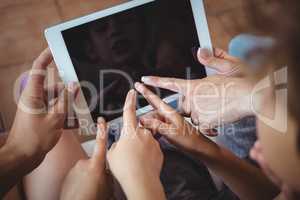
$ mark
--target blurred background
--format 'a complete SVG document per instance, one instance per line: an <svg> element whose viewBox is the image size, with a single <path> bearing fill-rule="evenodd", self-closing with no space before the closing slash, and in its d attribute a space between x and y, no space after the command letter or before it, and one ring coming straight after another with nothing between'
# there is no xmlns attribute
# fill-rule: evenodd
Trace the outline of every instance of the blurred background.
<svg viewBox="0 0 300 200"><path fill-rule="evenodd" d="M16 105L13 99L13 87L18 77L24 72L30 69L32 62L47 45L43 35L44 29L52 25L77 17L97 11L104 8L112 6L121 2L125 2L125 0L100 0L96 1L76 0L1 0L0 3L0 64L0 90L1 94L0 107L0 131L9 129L13 121L16 109ZM205 4L207 11L209 26L214 47L226 49L231 39L238 34L252 31L245 12L247 0L205 0ZM170 0L170 4L173 2Z"/></svg>

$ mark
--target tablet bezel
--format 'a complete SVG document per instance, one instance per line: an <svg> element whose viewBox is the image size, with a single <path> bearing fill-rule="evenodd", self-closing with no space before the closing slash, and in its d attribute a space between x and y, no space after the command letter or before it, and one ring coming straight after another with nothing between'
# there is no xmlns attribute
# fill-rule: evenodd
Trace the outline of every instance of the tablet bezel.
<svg viewBox="0 0 300 200"><path fill-rule="evenodd" d="M66 85L71 82L79 82L77 75L69 54L63 37L62 32L69 29L95 20L108 16L155 1L156 0L131 0L131 1L124 3L78 18L53 26L45 30L45 36L57 67L60 76ZM196 26L198 37L201 47L207 48L212 50L212 46L203 0L190 0ZM80 124L83 134L95 134L94 123L91 114L84 96L81 89L74 105L74 109L79 120L84 122L84 124ZM142 115L152 110L152 106L147 106L137 110L137 116ZM170 103L176 101L180 95L176 94L164 98L165 103ZM112 124L122 123L122 116L108 122ZM215 73L214 71L206 67L207 76Z"/></svg>

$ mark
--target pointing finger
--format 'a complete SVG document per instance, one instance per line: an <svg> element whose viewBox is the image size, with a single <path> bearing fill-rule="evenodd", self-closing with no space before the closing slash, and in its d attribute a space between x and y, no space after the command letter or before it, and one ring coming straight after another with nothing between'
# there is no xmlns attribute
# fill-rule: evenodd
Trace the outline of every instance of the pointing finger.
<svg viewBox="0 0 300 200"><path fill-rule="evenodd" d="M140 92L145 98L158 112L161 116L168 120L176 123L176 116L178 116L178 113L171 107L161 100L158 96L153 93L142 84L140 83L136 83L135 86L138 92Z"/></svg>
<svg viewBox="0 0 300 200"><path fill-rule="evenodd" d="M173 91L181 94L185 94L187 93L188 85L189 81L188 80L172 78L166 78L151 76L145 76L141 79L143 83L150 86L157 87Z"/></svg>
<svg viewBox="0 0 300 200"><path fill-rule="evenodd" d="M97 130L96 145L95 145L93 154L91 159L93 164L102 168L103 169L105 169L106 159L106 148L108 135L107 130L107 124L104 118L100 117L99 119L98 117Z"/></svg>
<svg viewBox="0 0 300 200"><path fill-rule="evenodd" d="M123 131L126 130L133 129L134 131L137 126L136 109L136 93L133 89L128 92L124 106L123 113ZM131 133L131 131L126 131L126 135L127 134Z"/></svg>

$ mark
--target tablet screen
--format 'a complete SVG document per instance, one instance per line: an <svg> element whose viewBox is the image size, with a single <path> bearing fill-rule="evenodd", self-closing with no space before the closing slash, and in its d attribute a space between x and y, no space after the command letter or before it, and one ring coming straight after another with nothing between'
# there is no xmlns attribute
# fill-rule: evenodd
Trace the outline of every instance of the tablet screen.
<svg viewBox="0 0 300 200"><path fill-rule="evenodd" d="M192 48L200 46L198 38L190 2L186 0L180 0L172 1L172 7L169 0L160 0L137 7L69 29L62 32L63 37L86 99L94 121L100 116L104 116L107 120L111 120L122 115L122 110L127 92L131 89L136 81L140 81L141 77L147 75L182 78L189 79L202 78L206 76L204 67L198 63L192 52ZM161 98L171 95L169 91L153 89ZM139 97L138 106L139 108L148 104L143 98Z"/></svg>

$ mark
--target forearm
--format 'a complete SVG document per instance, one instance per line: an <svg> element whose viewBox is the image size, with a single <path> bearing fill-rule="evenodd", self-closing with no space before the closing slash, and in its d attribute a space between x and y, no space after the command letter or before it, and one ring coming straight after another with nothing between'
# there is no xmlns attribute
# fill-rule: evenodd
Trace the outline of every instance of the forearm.
<svg viewBox="0 0 300 200"><path fill-rule="evenodd" d="M17 148L12 145L6 143L0 150L0 198L4 196L8 191L22 179L22 177L28 173L34 169L30 166L36 166L42 161L39 161L31 159L17 150Z"/></svg>
<svg viewBox="0 0 300 200"><path fill-rule="evenodd" d="M237 157L229 151L219 146L208 140L206 145L199 146L199 150L197 151L196 155L201 161L205 163L207 167L223 180L223 181L239 198L244 199L256 199L254 200L263 199L273 199L279 192L278 188L275 187L272 183L263 173L260 169ZM205 151L201 150L205 148Z"/></svg>
<svg viewBox="0 0 300 200"><path fill-rule="evenodd" d="M162 184L159 178L160 177L154 178L152 177L148 178L140 176L139 177L135 177L130 180L126 181L126 183L121 183L121 185L127 197L127 199L132 200L154 200L152 199L160 200L164 200L166 199Z"/></svg>

